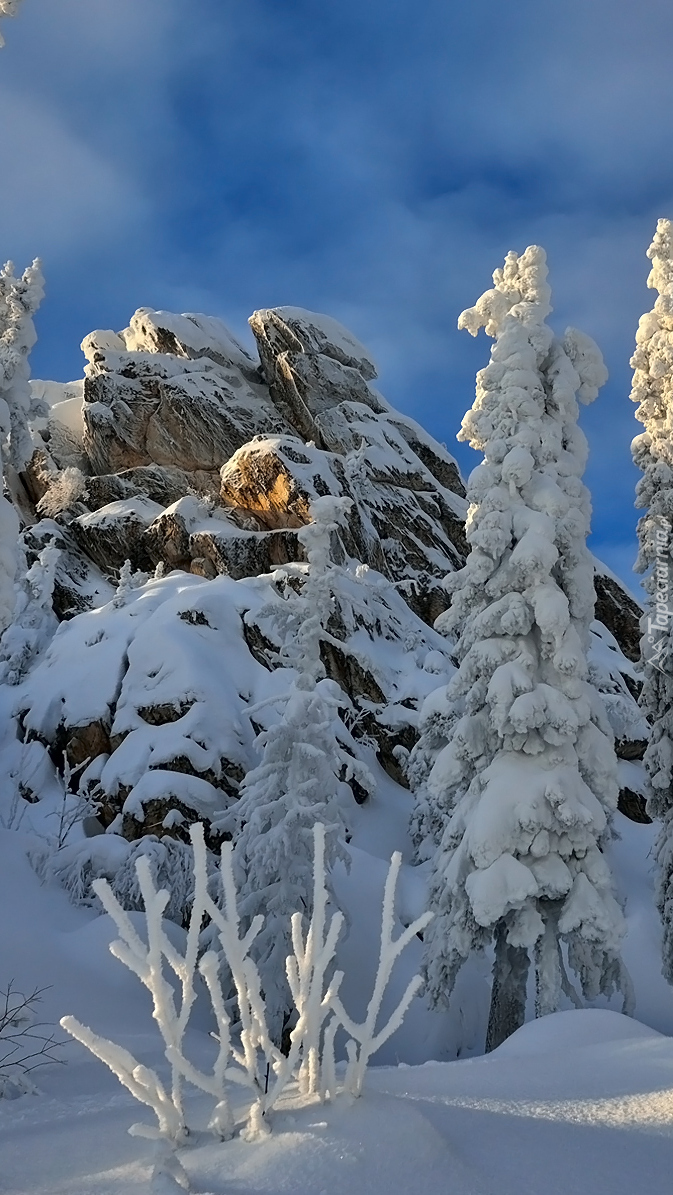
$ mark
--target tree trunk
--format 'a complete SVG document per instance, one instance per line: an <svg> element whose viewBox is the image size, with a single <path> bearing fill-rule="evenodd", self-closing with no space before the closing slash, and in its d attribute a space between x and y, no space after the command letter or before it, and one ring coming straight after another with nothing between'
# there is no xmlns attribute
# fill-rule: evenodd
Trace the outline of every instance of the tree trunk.
<svg viewBox="0 0 673 1195"><path fill-rule="evenodd" d="M505 921L500 921L496 928L492 991L485 1049L487 1053L495 1049L525 1022L527 983L530 959L526 949L508 944L506 940L507 928Z"/></svg>

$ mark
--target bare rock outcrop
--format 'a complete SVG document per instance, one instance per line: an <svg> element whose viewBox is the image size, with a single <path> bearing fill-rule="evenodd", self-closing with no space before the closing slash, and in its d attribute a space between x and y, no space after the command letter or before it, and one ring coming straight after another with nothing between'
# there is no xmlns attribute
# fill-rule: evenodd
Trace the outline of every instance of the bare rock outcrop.
<svg viewBox="0 0 673 1195"><path fill-rule="evenodd" d="M81 549L69 529L51 519L44 519L24 531L22 538L29 566L35 562L41 550L49 544L59 549L52 600L53 608L59 621L67 621L84 612L102 606L113 598L115 590L104 574Z"/></svg>
<svg viewBox="0 0 673 1195"><path fill-rule="evenodd" d="M147 498L135 497L112 502L92 513L80 516L72 521L69 529L79 547L103 570L109 573L118 571L128 559L134 568L142 570L151 567L152 562L148 555L143 537L146 530L161 513L161 507Z"/></svg>
<svg viewBox="0 0 673 1195"><path fill-rule="evenodd" d="M285 529L270 532L250 529L251 520L241 509L215 508L193 497L183 497L163 511L146 530L143 536L143 547L153 565L161 563L168 569L178 568L208 578L224 574L236 579L261 575L291 561L303 560L304 554L295 532Z"/></svg>
<svg viewBox="0 0 673 1195"><path fill-rule="evenodd" d="M216 499L219 487L213 483L213 475L207 472L191 473L175 466L162 466L153 464L121 471L117 473L92 476L87 479L87 505L90 510L96 510L112 501L143 495L162 507L168 507L186 494L193 493Z"/></svg>
<svg viewBox="0 0 673 1195"><path fill-rule="evenodd" d="M358 500L357 488L350 484L344 461L339 455L321 450L294 437L258 437L235 454L222 468L220 496L223 503L247 519L251 528L256 526L261 532L290 528L298 529L310 522L310 505L316 498L330 494L351 499L352 505L347 517L347 526L341 537L345 551L380 571L387 572L386 562L379 539L371 523L367 509Z"/></svg>
<svg viewBox="0 0 673 1195"><path fill-rule="evenodd" d="M287 529L265 532L217 529L194 532L189 539L189 549L191 558L190 571L203 575L227 575L236 580L268 573L292 561L303 561L304 551L294 531ZM211 566L207 573L203 573L204 562Z"/></svg>
<svg viewBox="0 0 673 1195"><path fill-rule="evenodd" d="M434 486L419 459L404 473L406 442L390 428L386 439L387 465L377 464L376 453L363 450L347 458L289 437L258 438L237 452L221 470L221 500L255 521L260 529L296 528L310 521L309 507L314 498L328 494L350 498L353 504L347 518L347 531L342 537L344 550L401 584L401 592L415 604L418 613L423 607L417 592L427 577L442 578L451 567L461 566L466 550L462 517L453 511ZM402 449L393 455L391 442ZM463 500L453 495L462 508Z"/></svg>
<svg viewBox="0 0 673 1195"><path fill-rule="evenodd" d="M61 619L92 607L96 616L59 630L52 649L73 660L71 688L62 692L48 658L25 687L25 731L74 768L84 764L105 825L114 821L128 839L150 833L184 835L183 824L195 815L205 821L236 798L239 784L255 759L256 714L245 713L278 689L293 605L306 577L298 530L309 522L311 502L327 494L351 499L345 526L333 536L332 553L340 586L321 648L325 671L344 695L342 717L355 750L374 749L382 768L404 785L404 758L415 743L420 702L452 672L451 646L431 628L449 602L441 579L466 559L464 485L452 456L414 421L393 410L373 386L377 368L366 348L335 321L294 307L257 311L250 320L260 356L257 362L218 320L139 309L123 333L95 332L83 342L88 361L80 416L68 396L61 420L51 419L31 467L29 498L36 503L56 469L77 455L87 473L85 503L26 532L26 543L35 555L50 533L61 548L53 604ZM614 577L597 568L597 606L591 679L605 700L624 768L637 768L648 730L637 708L640 610ZM124 593L103 612L115 591L108 581L128 559L140 571L165 566L138 594ZM640 818L642 799L623 796L621 809ZM105 678L84 700L90 675L98 669ZM636 792L635 780L625 778L622 793ZM356 801L366 795L351 785ZM49 456L50 436L58 457Z"/></svg>
<svg viewBox="0 0 673 1195"><path fill-rule="evenodd" d="M189 519L180 512L181 499L171 507L161 512L156 519L147 526L143 534L143 547L154 567L161 562L168 569L178 568L189 571L191 559L190 548L190 536L187 524Z"/></svg>
<svg viewBox="0 0 673 1195"><path fill-rule="evenodd" d="M414 422L394 411L370 384L377 371L369 352L335 320L293 307L256 312L251 321L260 354L260 366L218 319L140 309L122 333L94 332L82 344L88 359L81 416L88 469L86 504L92 515L80 514L71 527L78 544L102 568L118 570L122 553L138 568L162 564L208 577L224 572L240 577L302 557L296 537L286 534L308 522L311 500L328 492L352 498L348 526L334 550L356 557L394 581L415 612L430 621L446 606L439 579L464 560L464 491L455 460ZM129 503L150 501L170 510L186 493L210 497L230 510L230 526L184 527L176 513L144 523L131 515Z"/></svg>
<svg viewBox="0 0 673 1195"><path fill-rule="evenodd" d="M374 364L364 348L337 321L292 307L258 311L249 320L257 341L270 396L286 419L294 424L302 438L343 459L348 491L357 501L361 523L368 526L383 550L386 574L397 580L412 579L420 573L438 577L463 564L467 549L464 535L465 491L454 459L416 423L396 412L368 382L377 375Z"/></svg>
<svg viewBox="0 0 673 1195"><path fill-rule="evenodd" d="M636 792L626 787L620 790L618 802L618 808L620 812L630 820L640 824L651 824L652 819L647 812L646 798L642 793Z"/></svg>
<svg viewBox="0 0 673 1195"><path fill-rule="evenodd" d="M609 571L600 562L596 562L594 581L596 592L596 619L604 624L614 636L627 659L637 663L640 659L640 621L643 611L639 605Z"/></svg>
<svg viewBox="0 0 673 1195"><path fill-rule="evenodd" d="M255 364L218 320L211 320L208 337L201 326L207 317L176 317L143 309L133 317L130 328L121 333L94 332L83 341L83 349L88 359L84 391L83 417L85 426L84 445L94 474L118 472L152 464L178 468L192 474L216 473L233 452L258 432L290 430L269 399L266 387L255 379Z"/></svg>

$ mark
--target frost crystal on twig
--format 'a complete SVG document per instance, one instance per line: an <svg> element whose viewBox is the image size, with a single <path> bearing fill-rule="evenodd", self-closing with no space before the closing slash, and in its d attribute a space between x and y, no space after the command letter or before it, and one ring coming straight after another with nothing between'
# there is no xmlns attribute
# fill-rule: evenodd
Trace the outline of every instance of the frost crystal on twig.
<svg viewBox="0 0 673 1195"><path fill-rule="evenodd" d="M376 1026L383 998L395 963L405 948L432 920L433 913L425 912L404 930L397 939L393 938L394 912L396 888L401 862L401 853L395 852L391 860L384 891L379 960L373 993L363 1023L356 1023L350 1018L342 1004L337 990L329 999L339 1022L352 1037L348 1045L349 1060L345 1086L355 1097L361 1094L365 1072L370 1058L401 1025L406 1011L422 985L420 974L411 979L387 1022L377 1031ZM335 982L341 979L341 973L336 973Z"/></svg>

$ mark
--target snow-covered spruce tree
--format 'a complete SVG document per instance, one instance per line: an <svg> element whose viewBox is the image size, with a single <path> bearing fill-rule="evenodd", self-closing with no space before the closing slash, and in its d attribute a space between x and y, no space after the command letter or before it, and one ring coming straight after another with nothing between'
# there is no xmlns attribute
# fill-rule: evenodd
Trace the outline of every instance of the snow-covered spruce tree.
<svg viewBox="0 0 673 1195"><path fill-rule="evenodd" d="M24 572L26 560L20 537L17 543L17 559L22 576L15 586L15 604L12 622L5 632L0 643L0 680L12 685L19 684L25 675L35 655L47 645L56 631L58 623L52 604L56 569L61 552L51 540L42 550L32 566Z"/></svg>
<svg viewBox="0 0 673 1195"><path fill-rule="evenodd" d="M47 410L35 407L29 384L28 355L36 339L33 317L39 306L44 293L40 264L37 260L19 277L15 276L12 262L7 262L0 272L0 442L2 446L3 473L10 484L12 470L21 471L32 454L33 449L28 423L29 419ZM18 519L12 503L0 495L0 633L10 624L15 606L15 579L17 564Z"/></svg>
<svg viewBox="0 0 673 1195"><path fill-rule="evenodd" d="M648 511L638 522L639 549L635 570L647 574L642 584L649 595L648 609L642 623L641 655L644 681L640 704L652 722L652 733L644 758L650 786L648 811L662 822L655 849L657 868L656 897L664 928L663 968L666 978L673 984L673 640L672 636L673 526L673 222L661 218L648 253L652 266L647 285L659 292L653 309L641 317L636 337L636 350L631 362L634 372L631 397L638 405L636 415L646 430L632 441L633 460L643 473L636 490L636 505Z"/></svg>
<svg viewBox="0 0 673 1195"><path fill-rule="evenodd" d="M455 702L451 698L448 684L437 688L425 698L419 712L418 727L419 737L405 764L405 773L414 797L414 804L410 824L410 834L414 848L414 862L423 863L432 858L441 840L446 823L446 811L441 793L435 793L433 771L435 762L450 740L453 728L459 717Z"/></svg>
<svg viewBox="0 0 673 1195"><path fill-rule="evenodd" d="M475 335L482 326L495 340L489 365L477 375L476 402L463 421L460 437L485 455L469 479L467 536L471 551L464 569L445 578L453 603L436 625L448 634L457 631L458 670L447 690L460 716L427 781L446 827L431 869L431 906L436 914L427 935L426 973L432 1001L447 1001L459 969L471 951L496 944L487 1049L492 1049L524 1022L530 961L536 962L537 1015L555 1010L567 981L561 943L588 999L627 983L619 952L624 923L601 847L619 794L613 738L600 697L587 681L586 647L595 601L592 564L586 545L590 514L589 495L581 480L587 454L586 439L577 426L578 401L592 402L607 375L599 351L589 338L570 328L559 341L544 321L551 310L545 253L533 245L521 257L512 252L494 276L494 285L458 323Z"/></svg>
<svg viewBox="0 0 673 1195"><path fill-rule="evenodd" d="M265 925L255 942L254 953L261 975L270 1033L279 1045L292 1003L286 977L285 959L291 954L290 917L297 910L312 914L313 828L318 821L326 826L325 861L329 872L337 858L348 859L341 842L345 830L341 802L344 787L338 778L343 769L344 753L335 737L336 703L320 657L320 639L333 605L330 540L349 501L328 496L315 501L310 510L314 521L298 532L307 555L308 571L301 597L301 619L294 641L285 648L284 657L298 673L279 720L258 736L257 744L263 754L259 765L245 776L238 800L217 826L232 833L234 839L233 864L240 897L239 909L247 926L257 914L265 914Z"/></svg>

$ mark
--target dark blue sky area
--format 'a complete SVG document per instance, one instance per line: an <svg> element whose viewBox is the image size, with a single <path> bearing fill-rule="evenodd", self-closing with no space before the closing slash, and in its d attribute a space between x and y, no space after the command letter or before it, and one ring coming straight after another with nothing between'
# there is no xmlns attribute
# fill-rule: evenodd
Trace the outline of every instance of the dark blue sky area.
<svg viewBox="0 0 673 1195"><path fill-rule="evenodd" d="M37 253L43 258L48 287L32 364L34 375L66 379L81 375L80 339L94 327L122 328L138 305L218 313L242 336L253 308L284 303L325 311L349 325L380 361L380 389L399 407L419 419L469 467L473 453L454 442L463 412L472 402L475 370L487 362L490 341L456 332L456 315L482 293L507 250L540 242L548 252L557 330L571 323L595 336L605 355L612 379L582 420L593 450L587 479L594 494L594 549L626 578L635 554L631 436L638 430L629 401L630 359L638 316L652 304L645 253L659 215L673 216L673 156L671 149L673 10L669 0L509 0L420 0L26 0L17 20L5 22L6 47L0 56L0 254L22 266Z"/></svg>

